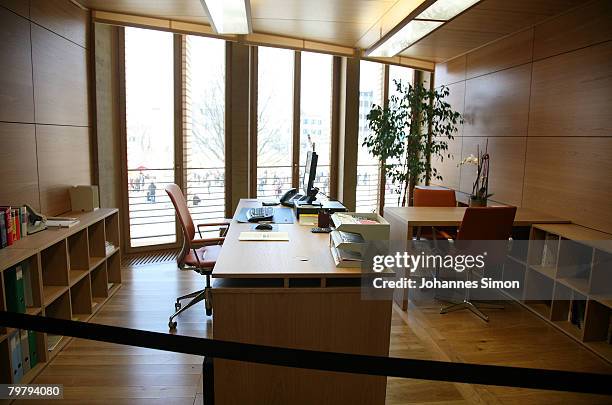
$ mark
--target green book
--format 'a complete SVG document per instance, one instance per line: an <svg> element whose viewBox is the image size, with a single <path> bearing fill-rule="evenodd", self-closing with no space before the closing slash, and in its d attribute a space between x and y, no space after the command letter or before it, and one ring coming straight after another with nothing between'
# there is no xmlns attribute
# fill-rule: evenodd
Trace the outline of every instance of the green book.
<svg viewBox="0 0 612 405"><path fill-rule="evenodd" d="M24 295L25 303L26 307L34 307L33 297L32 284L32 280L29 262L25 261L21 263L23 273L24 289Z"/></svg>
<svg viewBox="0 0 612 405"><path fill-rule="evenodd" d="M28 331L29 350L30 364L30 368L34 368L38 362L37 343L37 335L35 331Z"/></svg>
<svg viewBox="0 0 612 405"><path fill-rule="evenodd" d="M22 267L19 265L5 271L5 283L7 304L7 308L9 312L25 313L26 306L25 308L24 284Z"/></svg>

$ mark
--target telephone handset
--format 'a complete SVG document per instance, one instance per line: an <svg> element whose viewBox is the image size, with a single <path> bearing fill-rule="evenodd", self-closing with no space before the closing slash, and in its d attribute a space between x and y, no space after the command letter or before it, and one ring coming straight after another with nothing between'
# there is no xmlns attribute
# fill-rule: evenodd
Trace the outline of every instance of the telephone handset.
<svg viewBox="0 0 612 405"><path fill-rule="evenodd" d="M298 195L298 191L296 188L292 188L283 194L283 195L280 199L280 203L285 206L293 207L293 201L292 201L295 196Z"/></svg>

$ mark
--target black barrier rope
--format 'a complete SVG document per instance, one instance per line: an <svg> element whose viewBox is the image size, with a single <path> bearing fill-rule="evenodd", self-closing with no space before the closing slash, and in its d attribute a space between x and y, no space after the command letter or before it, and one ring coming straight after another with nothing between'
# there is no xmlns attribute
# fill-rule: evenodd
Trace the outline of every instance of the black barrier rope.
<svg viewBox="0 0 612 405"><path fill-rule="evenodd" d="M448 362L338 353L276 347L183 336L111 326L0 311L0 325L16 328L106 342L208 357L280 366L338 372L464 383L575 392L612 395L612 374L603 374L515 367Z"/></svg>

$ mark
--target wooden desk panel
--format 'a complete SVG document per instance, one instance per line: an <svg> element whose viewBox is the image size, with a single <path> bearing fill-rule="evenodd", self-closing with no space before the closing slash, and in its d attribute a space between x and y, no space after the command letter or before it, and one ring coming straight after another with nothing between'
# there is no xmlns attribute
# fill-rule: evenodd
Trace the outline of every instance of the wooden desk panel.
<svg viewBox="0 0 612 405"><path fill-rule="evenodd" d="M216 339L293 348L387 356L389 351L392 305L391 297L385 300L376 301L363 299L360 286L361 272L359 268L336 268L329 251L327 234L312 234L309 226L302 226L297 223L278 225L280 231L288 231L290 240L286 242L239 242L239 232L251 230L252 224L239 224L234 217L213 273L216 279L212 292L214 327L212 336ZM350 404L356 403L384 404L386 392L386 377L315 371L247 363L219 359L214 361L215 391L215 403L226 404L263 403L268 404ZM261 206L256 200L240 200L236 213L243 208Z"/></svg>

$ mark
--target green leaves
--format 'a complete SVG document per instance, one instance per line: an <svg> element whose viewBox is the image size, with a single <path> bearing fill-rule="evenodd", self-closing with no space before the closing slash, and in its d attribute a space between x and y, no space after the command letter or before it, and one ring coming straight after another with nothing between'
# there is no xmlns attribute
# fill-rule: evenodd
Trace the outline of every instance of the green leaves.
<svg viewBox="0 0 612 405"><path fill-rule="evenodd" d="M453 110L448 102L443 100L450 95L449 87L444 86L436 90L431 90L420 84L404 86L400 81L394 81L399 96L391 96L387 107L374 105L367 116L370 133L365 136L362 144L384 165L388 176L396 188L411 194L412 189L417 182L431 178L442 180L441 176L436 169L431 167L431 158L436 157L440 159L451 156L448 152L448 140L452 140L458 129L458 125L464 123L461 114ZM404 195L402 201L407 200Z"/></svg>

